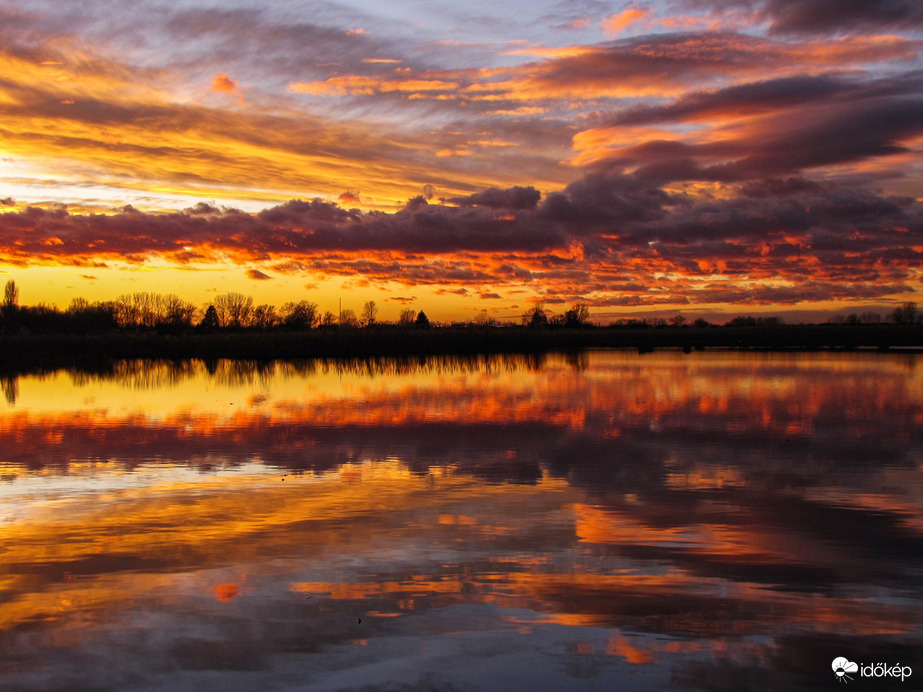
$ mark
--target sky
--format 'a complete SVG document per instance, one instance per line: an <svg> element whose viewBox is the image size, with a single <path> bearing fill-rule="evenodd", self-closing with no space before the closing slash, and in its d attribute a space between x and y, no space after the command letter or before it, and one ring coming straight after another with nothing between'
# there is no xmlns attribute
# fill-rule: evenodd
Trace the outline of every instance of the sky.
<svg viewBox="0 0 923 692"><path fill-rule="evenodd" d="M539 301L553 314L583 302L597 322L638 315L732 316L742 314L817 315L889 310L916 297L923 286L923 5L916 0L676 0L607 3L594 0L340 2L161 0L0 0L0 282L15 279L22 304L52 303L65 308L75 296L104 301L141 290L176 294L201 306L227 290L251 295L258 304L309 300L332 312L375 300L385 321L411 307L441 321L474 319L478 314L513 320Z"/></svg>

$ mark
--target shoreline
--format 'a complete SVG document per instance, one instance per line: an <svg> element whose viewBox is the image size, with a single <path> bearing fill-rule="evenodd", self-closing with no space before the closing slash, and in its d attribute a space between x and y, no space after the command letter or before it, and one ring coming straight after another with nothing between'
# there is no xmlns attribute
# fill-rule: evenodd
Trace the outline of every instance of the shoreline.
<svg viewBox="0 0 923 692"><path fill-rule="evenodd" d="M923 353L923 326L870 325L781 325L777 326L628 328L549 329L503 328L486 329L439 327L424 329L369 328L363 329L316 329L300 332L234 332L159 334L154 332L116 333L97 335L51 334L0 336L0 372L89 365L122 360L184 360L188 359L287 360L321 358L411 357L436 355L525 354L605 348L635 349L644 354L657 349L767 351L898 351L904 353Z"/></svg>

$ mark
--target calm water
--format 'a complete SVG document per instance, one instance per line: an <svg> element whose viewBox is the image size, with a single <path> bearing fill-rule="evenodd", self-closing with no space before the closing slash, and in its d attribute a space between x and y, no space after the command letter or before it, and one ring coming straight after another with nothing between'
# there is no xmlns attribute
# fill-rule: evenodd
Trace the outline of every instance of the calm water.
<svg viewBox="0 0 923 692"><path fill-rule="evenodd" d="M919 689L923 667L923 359L897 354L590 353L568 356L287 364L124 363L108 373L61 372L3 380L0 404L0 690L454 690L831 689L837 684L832 659L912 666L909 680L878 679L888 689ZM874 689L874 679L858 679L854 690Z"/></svg>

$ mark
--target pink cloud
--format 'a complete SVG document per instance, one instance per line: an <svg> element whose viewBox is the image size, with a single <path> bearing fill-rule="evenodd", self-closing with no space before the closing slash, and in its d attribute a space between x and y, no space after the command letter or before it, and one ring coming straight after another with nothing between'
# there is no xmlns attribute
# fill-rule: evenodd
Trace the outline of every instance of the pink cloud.
<svg viewBox="0 0 923 692"><path fill-rule="evenodd" d="M211 90L216 92L232 94L238 96L238 100L243 103L244 99L239 87L239 82L231 79L225 73L219 73L214 76L211 85Z"/></svg>
<svg viewBox="0 0 923 692"><path fill-rule="evenodd" d="M650 13L645 9L635 8L624 9L621 13L611 15L601 20L601 27L605 33L614 36L620 34L629 26L650 17Z"/></svg>

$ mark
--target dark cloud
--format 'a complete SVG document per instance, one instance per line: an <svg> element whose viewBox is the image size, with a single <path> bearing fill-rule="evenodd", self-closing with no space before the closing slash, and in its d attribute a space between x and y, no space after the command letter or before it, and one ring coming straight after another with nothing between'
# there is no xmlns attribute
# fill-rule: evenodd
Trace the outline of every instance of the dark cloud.
<svg viewBox="0 0 923 692"><path fill-rule="evenodd" d="M862 82L832 76L793 78L736 86L716 91L690 94L664 106L632 108L614 115L605 122L615 125L694 121L704 117L746 117L747 126L729 130L720 138L702 143L653 139L609 151L607 164L636 168L636 177L656 183L698 180L732 182L790 175L807 169L847 164L910 152L905 142L923 134L923 72L912 72L890 79Z"/></svg>
<svg viewBox="0 0 923 692"><path fill-rule="evenodd" d="M772 111L827 99L850 90L851 84L832 75L800 75L792 77L735 85L714 91L696 91L684 95L669 104L653 106L647 105L630 107L607 118L594 117L603 125L629 125L688 120L711 116L750 114Z"/></svg>
<svg viewBox="0 0 923 692"><path fill-rule="evenodd" d="M743 7L756 10L760 16L770 22L770 32L782 34L819 34L861 32L865 33L871 30L913 30L923 28L923 5L916 0L767 0L763 3L752 0L692 0L683 4L700 7L704 6L722 10L732 7Z"/></svg>
<svg viewBox="0 0 923 692"><path fill-rule="evenodd" d="M255 269L251 269L246 272L249 279L256 280L269 280L273 278L261 271Z"/></svg>
<svg viewBox="0 0 923 692"><path fill-rule="evenodd" d="M448 202L462 206L482 206L499 209L515 210L535 208L541 197L541 193L533 187L525 187L515 186L505 190L493 187L466 197L460 197L448 198Z"/></svg>
<svg viewBox="0 0 923 692"><path fill-rule="evenodd" d="M828 69L860 63L916 58L919 46L913 41L898 38L888 41L854 38L834 45L822 42L798 44L781 42L742 33L715 32L655 34L620 40L587 48L573 54L511 68L508 81L500 84L517 90L520 98L528 93L536 99L576 95L594 98L609 95L668 94L697 84L712 83L719 78L746 78L773 72L791 74L815 69L820 61Z"/></svg>
<svg viewBox="0 0 923 692"><path fill-rule="evenodd" d="M567 186L563 192L548 195L538 211L538 218L564 226L572 233L580 235L606 228L614 230L613 224L622 227L634 223L654 220L665 216L667 208L681 202L677 198L635 176L629 175L614 167L609 167L589 172L581 178Z"/></svg>
<svg viewBox="0 0 923 692"><path fill-rule="evenodd" d="M913 198L881 195L866 188L796 176L750 180L727 189L721 198L694 198L666 191L648 178L599 167L532 208L501 215L491 206L454 207L414 200L396 213L348 211L328 202L294 200L254 215L203 205L172 214L146 214L130 208L112 216L72 214L65 209L29 208L0 216L0 253L9 263L61 262L83 267L106 260L141 262L154 255L175 262L209 262L228 255L242 264L260 261L279 273L361 277L366 282L435 286L438 292L497 300L503 293L485 290L472 294L469 286L537 286L548 295L583 295L592 306L635 306L688 303L795 304L805 301L884 299L912 291L916 268L923 264L923 208ZM247 275L257 280L269 275L252 268ZM770 288L753 288L760 281L771 281Z"/></svg>

